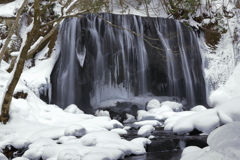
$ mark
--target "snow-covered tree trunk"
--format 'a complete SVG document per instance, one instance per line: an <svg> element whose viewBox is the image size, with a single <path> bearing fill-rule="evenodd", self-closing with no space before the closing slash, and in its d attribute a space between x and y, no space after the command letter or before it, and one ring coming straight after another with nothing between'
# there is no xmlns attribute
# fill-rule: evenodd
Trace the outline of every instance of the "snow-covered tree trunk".
<svg viewBox="0 0 240 160"><path fill-rule="evenodd" d="M20 78L21 74L23 70L24 64L25 61L29 50L33 41L33 40L41 25L40 18L39 19L40 9L39 11L40 5L39 0L35 0L34 5L34 22L33 27L31 31L27 33L27 38L25 44L22 49L20 55L19 59L17 63L16 68L14 72L13 77L9 85L8 89L6 93L3 101L1 114L0 117L0 122L2 122L5 124L6 124L9 118L9 114L10 106L12 100L12 96L15 88Z"/></svg>

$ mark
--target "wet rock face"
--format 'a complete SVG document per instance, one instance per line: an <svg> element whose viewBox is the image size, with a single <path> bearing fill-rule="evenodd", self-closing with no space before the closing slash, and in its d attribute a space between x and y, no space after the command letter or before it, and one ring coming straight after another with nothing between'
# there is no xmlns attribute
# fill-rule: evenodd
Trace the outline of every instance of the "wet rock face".
<svg viewBox="0 0 240 160"><path fill-rule="evenodd" d="M196 104L206 104L205 99L205 85L201 69L201 59L197 41L193 32L183 25L176 21L169 19L141 17L130 15L100 14L105 20L100 19L94 15L88 14L80 18L69 18L61 25L59 40L61 44L59 50L59 57L51 74L52 92L51 103L58 104L62 109L73 103L80 107L83 110L91 110L92 107L96 109L101 102L113 99L127 99L150 92L158 96L176 96L187 99L190 107ZM105 22L108 21L115 25L120 26L115 27ZM130 32L119 27L123 27L133 32ZM136 37L135 33L140 35Z"/></svg>

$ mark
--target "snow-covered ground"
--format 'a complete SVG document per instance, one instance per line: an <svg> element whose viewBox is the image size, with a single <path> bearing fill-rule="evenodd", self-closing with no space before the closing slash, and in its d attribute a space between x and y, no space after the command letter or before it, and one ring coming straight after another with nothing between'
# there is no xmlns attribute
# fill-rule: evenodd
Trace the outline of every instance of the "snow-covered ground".
<svg viewBox="0 0 240 160"><path fill-rule="evenodd" d="M205 134L210 134L207 141L210 146L202 149L195 147L187 147L183 152L182 159L186 160L201 159L226 159L228 160L239 159L239 150L240 143L239 139L240 113L240 72L239 56L240 46L240 11L236 9L236 16L224 20L228 29L227 33L223 34L214 52L199 38L204 62L205 66L204 71L208 89L209 103L212 109L207 109L203 106L197 106L188 111L182 111L182 103L167 101L163 99L145 100L136 98L133 102L150 101L146 110L139 110L136 118L128 114L126 122L132 121L134 128L138 129L138 135L146 138L136 138L130 141L122 139L121 135L127 134L129 127L125 127L122 123L111 119L106 111L97 111L96 116L85 114L74 105L70 106L64 110L54 105L48 105L38 98L39 87L43 84L48 84L50 75L56 56L53 52L51 59L44 59L44 54L49 50L45 47L36 57L36 66L29 69L25 69L17 86L15 92L22 91L29 94L26 99L17 99L13 98L10 110L10 119L7 125L0 124L0 160L8 159L1 152L6 146L11 145L17 149L28 148L21 158L14 158L15 160L38 159L60 160L73 159L85 159L83 160L101 159L108 160L124 158L124 156L133 154L137 155L146 153L144 146L151 143L151 133L156 126L164 126L164 130L172 130L178 134L187 134L194 129L197 129ZM2 103L3 97L7 89L8 81L11 75L5 71L8 66L8 63L2 62L0 70L0 103ZM15 9L20 7L22 0L18 0L5 5L0 5L0 16L10 17L14 16ZM135 14L146 16L145 12L134 9L129 3L129 8L127 8L125 14ZM156 16L167 17L166 12L150 12L150 16ZM227 11L232 11L234 6L226 0L227 7ZM122 9L115 6L114 13L121 14ZM196 26L201 25L190 19L190 24ZM217 0L214 5L219 6L221 0ZM239 36L234 42L232 41L235 34ZM209 88L213 84L218 87ZM139 9L143 9L142 5Z"/></svg>

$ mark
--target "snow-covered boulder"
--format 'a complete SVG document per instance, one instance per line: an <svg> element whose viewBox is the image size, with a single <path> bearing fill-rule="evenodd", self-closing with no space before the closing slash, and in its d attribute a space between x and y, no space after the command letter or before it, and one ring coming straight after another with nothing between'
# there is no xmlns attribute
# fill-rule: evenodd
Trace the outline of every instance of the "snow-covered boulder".
<svg viewBox="0 0 240 160"><path fill-rule="evenodd" d="M166 105L167 105L172 108L172 109L174 112L178 112L182 111L183 105L180 103L175 102L171 101L165 101L161 103L161 106Z"/></svg>
<svg viewBox="0 0 240 160"><path fill-rule="evenodd" d="M205 133L209 133L215 129L217 127L223 124L226 124L235 121L240 121L240 97L235 97L219 105L212 109L209 109L201 111L189 116L181 118L174 124L173 129L174 132L180 134L190 132L194 129L196 129L200 131Z"/></svg>
<svg viewBox="0 0 240 160"><path fill-rule="evenodd" d="M126 135L127 133L127 131L125 129L117 128L115 129L113 129L109 131L114 132L120 135Z"/></svg>
<svg viewBox="0 0 240 160"><path fill-rule="evenodd" d="M136 113L138 113L137 118L138 121L149 120L162 120L162 115L158 115L153 113L150 113L144 110L140 110Z"/></svg>
<svg viewBox="0 0 240 160"><path fill-rule="evenodd" d="M188 117L187 116L197 113L194 111L186 111L182 112L166 112L169 113L165 116L169 116L168 117L165 121L164 124L164 130L172 130L173 128L173 127L178 120L184 117ZM172 114L168 114L170 113L172 113Z"/></svg>
<svg viewBox="0 0 240 160"><path fill-rule="evenodd" d="M198 105L190 109L190 111L194 111L199 112L205 110L207 110L205 109L207 108L202 105Z"/></svg>
<svg viewBox="0 0 240 160"><path fill-rule="evenodd" d="M151 131L152 132L156 129L151 125L145 125L141 127L138 131L137 135L144 137L149 137L151 135Z"/></svg>
<svg viewBox="0 0 240 160"><path fill-rule="evenodd" d="M30 143L31 142L27 139L23 138L16 138L18 139L13 139L11 143L12 146L17 149L20 149L28 147L28 146Z"/></svg>
<svg viewBox="0 0 240 160"><path fill-rule="evenodd" d="M148 111L149 113L162 114L164 112L173 112L172 108L168 105L161 105L160 107L151 109Z"/></svg>
<svg viewBox="0 0 240 160"><path fill-rule="evenodd" d="M236 122L229 123L225 125L218 128L212 132L210 134L208 137L207 142L209 145L209 147L206 147L202 149L198 148L193 149L193 147L188 147L184 149L181 160L193 160L191 159L200 160L210 160L215 159L234 160L238 160L240 156L240 151L239 153L240 147L240 135L239 137L240 129L240 122L236 121Z"/></svg>
<svg viewBox="0 0 240 160"><path fill-rule="evenodd" d="M217 110L213 109L207 109L209 110L204 110L204 111L193 114L192 115L181 118L174 124L173 128L173 132L178 134L182 134L190 132L196 129L205 133L209 133L214 130L214 129L220 125L219 121L219 117L217 115Z"/></svg>
<svg viewBox="0 0 240 160"><path fill-rule="evenodd" d="M98 110L95 112L95 116L106 116L110 117L110 115L108 111Z"/></svg>
<svg viewBox="0 0 240 160"><path fill-rule="evenodd" d="M79 114L84 114L84 112L78 108L75 104L72 104L70 105L63 110L68 113Z"/></svg>
<svg viewBox="0 0 240 160"><path fill-rule="evenodd" d="M8 160L8 159L4 154L0 153L0 159L3 160Z"/></svg>
<svg viewBox="0 0 240 160"><path fill-rule="evenodd" d="M147 104L146 109L147 111L151 109L160 107L160 103L157 99L154 99L150 100Z"/></svg>
<svg viewBox="0 0 240 160"><path fill-rule="evenodd" d="M85 135L86 133L86 129L82 126L77 124L73 124L69 126L68 126L64 132L64 135L67 136L72 136L81 137Z"/></svg>
<svg viewBox="0 0 240 160"><path fill-rule="evenodd" d="M144 126L145 125L158 126L162 126L162 123L156 120L143 120L145 121L134 122L133 125L134 128L138 128Z"/></svg>
<svg viewBox="0 0 240 160"><path fill-rule="evenodd" d="M133 115L126 113L127 120L126 118L123 122L124 123L131 123L136 121L135 117Z"/></svg>

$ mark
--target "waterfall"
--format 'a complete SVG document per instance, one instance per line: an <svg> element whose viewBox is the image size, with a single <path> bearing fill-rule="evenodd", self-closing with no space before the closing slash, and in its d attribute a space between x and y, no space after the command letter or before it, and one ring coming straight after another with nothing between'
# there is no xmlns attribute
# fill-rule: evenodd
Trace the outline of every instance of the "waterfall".
<svg viewBox="0 0 240 160"><path fill-rule="evenodd" d="M51 103L59 105L62 109L73 103L78 105L81 109L91 106L97 110L100 103L111 100L118 99L129 100L137 96L145 96L150 94L158 96L175 96L187 99L190 108L196 104L201 104L205 103L205 91L204 82L201 69L201 59L197 42L194 33L182 24L177 21L168 19L143 17L132 15L117 15L104 13L106 14L100 14L101 18L93 14L86 14L79 18L69 18L65 20L61 26L58 40L60 44L59 55L51 76L52 90L52 98Z"/></svg>

